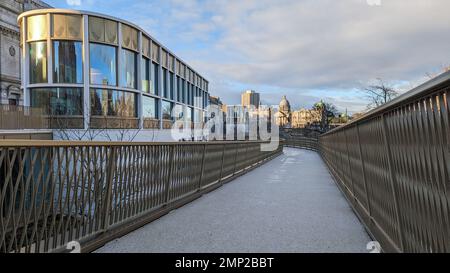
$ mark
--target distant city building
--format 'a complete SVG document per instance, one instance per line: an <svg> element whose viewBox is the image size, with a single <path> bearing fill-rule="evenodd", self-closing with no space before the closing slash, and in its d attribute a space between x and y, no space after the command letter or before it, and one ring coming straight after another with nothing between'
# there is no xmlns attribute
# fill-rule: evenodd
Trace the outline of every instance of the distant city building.
<svg viewBox="0 0 450 273"><path fill-rule="evenodd" d="M260 94L256 92L253 90L246 90L241 96L241 105L245 107L252 105L256 108L259 108L260 102Z"/></svg>
<svg viewBox="0 0 450 273"><path fill-rule="evenodd" d="M0 3L0 104L20 105L23 104L23 95L21 89L21 65L20 32L19 27L17 24L17 18L20 13L30 10L44 8L50 8L51 6L39 0L1 0Z"/></svg>
<svg viewBox="0 0 450 273"><path fill-rule="evenodd" d="M291 127L291 108L290 104L285 95L284 95L281 100L279 104L278 112L276 113L275 114L276 120L276 124L280 127L284 128L288 128Z"/></svg>

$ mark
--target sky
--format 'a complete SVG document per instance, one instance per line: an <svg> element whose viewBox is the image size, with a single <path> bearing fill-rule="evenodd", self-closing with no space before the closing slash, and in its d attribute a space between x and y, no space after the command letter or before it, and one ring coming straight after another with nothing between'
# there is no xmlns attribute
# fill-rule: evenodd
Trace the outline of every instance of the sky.
<svg viewBox="0 0 450 273"><path fill-rule="evenodd" d="M276 105L285 94L294 109L304 107L308 108L321 99L335 104L340 111L357 112L365 110L368 102L362 89L380 78L400 91L405 92L429 79L427 74L438 74L444 66L450 65L450 15L450 1L446 0L243 0L44 0L56 8L67 8L99 12L130 21L144 29L197 71L210 81L210 95L219 96L225 104L239 104L241 92L249 88L261 93L262 104Z"/></svg>

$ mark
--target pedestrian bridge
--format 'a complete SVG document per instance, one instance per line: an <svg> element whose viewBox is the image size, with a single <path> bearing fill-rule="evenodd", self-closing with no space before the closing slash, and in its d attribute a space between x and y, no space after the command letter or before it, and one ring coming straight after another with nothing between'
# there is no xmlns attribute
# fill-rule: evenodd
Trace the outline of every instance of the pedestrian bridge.
<svg viewBox="0 0 450 273"><path fill-rule="evenodd" d="M245 251L252 252L366 252L366 245L371 240L364 230L387 252L450 252L450 71L349 123L320 135L303 135L290 131L284 134L285 139L276 149L268 151L261 148L268 143L260 141L229 141L163 143L147 142L105 142L0 140L0 252L48 252L67 251L69 245L81 245L81 251L118 252L184 251L201 252Z"/></svg>
<svg viewBox="0 0 450 273"><path fill-rule="evenodd" d="M145 226L105 245L97 252L308 252L367 252L366 245L371 240L343 195L338 189L321 158L316 152L292 148L284 148L284 153L260 167L255 169L190 203L177 209Z"/></svg>

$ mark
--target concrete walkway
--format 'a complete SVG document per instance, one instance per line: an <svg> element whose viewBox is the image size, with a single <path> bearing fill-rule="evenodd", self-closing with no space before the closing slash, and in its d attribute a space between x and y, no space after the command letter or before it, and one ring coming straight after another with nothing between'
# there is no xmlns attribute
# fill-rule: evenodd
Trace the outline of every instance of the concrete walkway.
<svg viewBox="0 0 450 273"><path fill-rule="evenodd" d="M107 244L96 252L368 252L365 245L371 240L345 199L334 183L319 155L311 151L289 148L284 148L284 154L212 192L127 235Z"/></svg>

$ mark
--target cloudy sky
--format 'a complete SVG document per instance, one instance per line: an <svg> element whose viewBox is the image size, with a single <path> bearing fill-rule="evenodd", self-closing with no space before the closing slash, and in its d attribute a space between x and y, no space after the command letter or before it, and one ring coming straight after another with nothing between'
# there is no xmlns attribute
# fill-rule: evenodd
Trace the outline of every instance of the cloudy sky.
<svg viewBox="0 0 450 273"><path fill-rule="evenodd" d="M403 91L407 90L425 81L427 73L438 73L443 66L450 64L450 1L444 0L222 0L45 0L54 7L87 10L108 14L125 19L139 25L192 66L210 81L210 94L219 95L226 104L239 103L241 91L253 88L261 93L262 101L267 104L277 104L282 96L286 94L294 108L307 107L321 99L332 102L342 111L356 112L365 109L367 103L361 88L380 78Z"/></svg>

